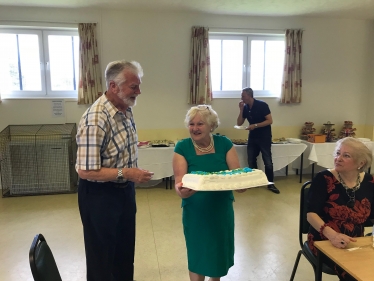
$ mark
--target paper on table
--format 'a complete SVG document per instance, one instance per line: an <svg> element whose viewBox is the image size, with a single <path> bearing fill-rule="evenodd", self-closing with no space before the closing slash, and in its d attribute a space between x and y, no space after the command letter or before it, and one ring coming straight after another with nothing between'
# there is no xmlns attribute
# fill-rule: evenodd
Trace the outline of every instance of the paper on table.
<svg viewBox="0 0 374 281"><path fill-rule="evenodd" d="M244 126L240 126L236 125L233 127L237 129L242 129L244 130L248 127Z"/></svg>
<svg viewBox="0 0 374 281"><path fill-rule="evenodd" d="M346 249L348 251L352 251L357 250L363 248L361 247L355 247Z"/></svg>

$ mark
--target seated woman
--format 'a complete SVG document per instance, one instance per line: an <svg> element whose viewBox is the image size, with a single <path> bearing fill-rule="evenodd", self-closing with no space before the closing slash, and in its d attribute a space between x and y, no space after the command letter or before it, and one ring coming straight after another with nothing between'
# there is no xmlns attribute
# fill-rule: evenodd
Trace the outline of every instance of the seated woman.
<svg viewBox="0 0 374 281"><path fill-rule="evenodd" d="M373 175L363 172L370 167L372 162L372 153L362 142L354 138L347 137L338 141L335 148L334 169L328 169L317 174L313 180L309 191L307 211L307 219L311 226L308 235L308 241L309 247L316 256L316 252L313 241L328 240L337 248L345 248L352 241L356 241L355 237L364 236L364 223L370 218L374 218L374 211L372 207L374 196L374 184ZM354 280L330 260L324 262L336 271L341 280Z"/></svg>

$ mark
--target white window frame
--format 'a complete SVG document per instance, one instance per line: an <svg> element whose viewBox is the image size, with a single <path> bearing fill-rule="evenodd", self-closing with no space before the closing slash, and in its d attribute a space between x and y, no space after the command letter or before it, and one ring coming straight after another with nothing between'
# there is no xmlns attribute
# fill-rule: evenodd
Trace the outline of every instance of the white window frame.
<svg viewBox="0 0 374 281"><path fill-rule="evenodd" d="M223 40L227 39L238 40L243 40L243 75L242 88L250 87L250 79L251 51L251 47L250 40L285 41L285 37L283 33L281 34L239 34L227 33L213 32L209 34L209 39L218 39ZM233 91L213 91L213 98L240 98L241 94L241 90L235 90ZM279 98L281 93L280 92L274 92L267 90L254 90L254 97L264 97Z"/></svg>
<svg viewBox="0 0 374 281"><path fill-rule="evenodd" d="M77 95L78 89L74 90L66 91L55 91L57 90L52 91L51 86L50 64L49 53L48 51L45 51L45 72L47 91L47 95L51 96L54 98L60 97L77 98ZM48 50L48 35L55 35L74 36L78 36L78 29L76 32L72 31L61 31L63 30L56 31L46 30L44 31L43 32L43 44L44 50ZM79 81L76 81L77 88L79 85Z"/></svg>
<svg viewBox="0 0 374 281"><path fill-rule="evenodd" d="M51 86L51 80L49 63L48 40L48 35L65 35L78 36L78 28L69 28L69 30L63 29L39 28L8 28L0 27L0 33L21 34L34 34L38 35L39 49L40 64L41 78L41 91L26 91L22 90L10 91L5 91L0 89L1 93L1 98L5 100L6 99L54 99L58 98L67 99L77 99L78 89L69 91L52 91ZM77 81L77 88L79 84L79 81Z"/></svg>

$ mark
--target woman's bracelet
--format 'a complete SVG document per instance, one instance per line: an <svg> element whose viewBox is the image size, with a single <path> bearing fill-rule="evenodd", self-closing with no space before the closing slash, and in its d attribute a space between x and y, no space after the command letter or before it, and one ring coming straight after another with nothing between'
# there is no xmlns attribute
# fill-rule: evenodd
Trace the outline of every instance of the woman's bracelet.
<svg viewBox="0 0 374 281"><path fill-rule="evenodd" d="M320 227L320 231L319 232L322 239L328 239L324 236L323 232L326 226L328 226L327 223L325 223Z"/></svg>

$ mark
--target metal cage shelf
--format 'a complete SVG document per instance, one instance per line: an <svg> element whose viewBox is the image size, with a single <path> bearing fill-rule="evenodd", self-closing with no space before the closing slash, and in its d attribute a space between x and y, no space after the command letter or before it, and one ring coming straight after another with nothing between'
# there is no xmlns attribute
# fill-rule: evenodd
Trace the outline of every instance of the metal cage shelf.
<svg viewBox="0 0 374 281"><path fill-rule="evenodd" d="M44 194L69 193L76 192L77 188L78 176L75 170L75 164L77 147L75 138L76 134L76 124L70 123L58 125L10 125L0 132L0 167L2 191L2 197Z"/></svg>

